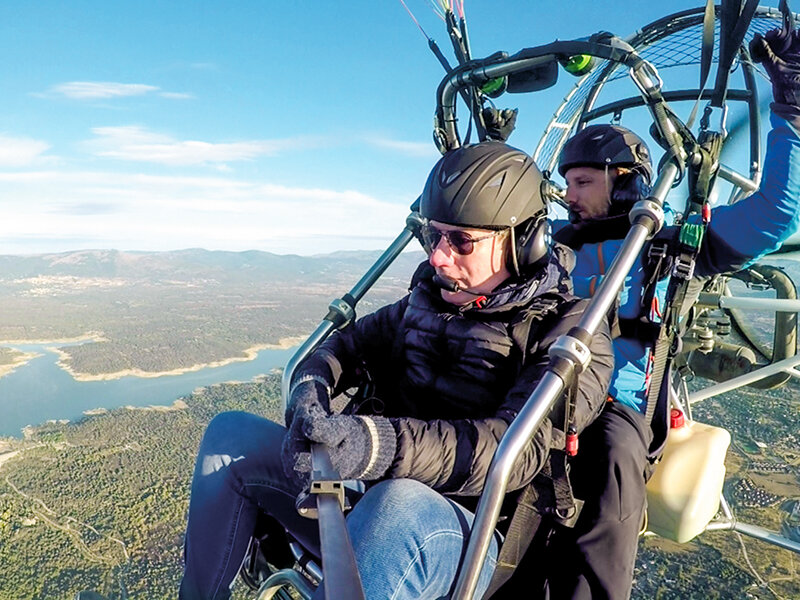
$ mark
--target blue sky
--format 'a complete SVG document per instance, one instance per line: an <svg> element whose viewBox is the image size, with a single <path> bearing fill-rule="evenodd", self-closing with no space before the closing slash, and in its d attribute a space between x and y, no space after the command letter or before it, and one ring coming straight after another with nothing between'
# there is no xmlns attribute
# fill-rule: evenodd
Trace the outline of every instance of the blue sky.
<svg viewBox="0 0 800 600"><path fill-rule="evenodd" d="M382 249L396 235L438 155L430 139L436 87L444 73L399 0L255 1L44 1L0 3L0 46L2 85L0 104L0 254L26 254L89 248L164 250L192 247L312 254L344 249ZM474 56L610 31L623 36L669 12L702 6L702 0L668 2L602 0L566 2L468 0L464 2ZM513 143L532 152L544 125L569 87L562 85L541 95L540 109L521 112ZM444 27L426 0L405 0L424 28L451 58Z"/></svg>

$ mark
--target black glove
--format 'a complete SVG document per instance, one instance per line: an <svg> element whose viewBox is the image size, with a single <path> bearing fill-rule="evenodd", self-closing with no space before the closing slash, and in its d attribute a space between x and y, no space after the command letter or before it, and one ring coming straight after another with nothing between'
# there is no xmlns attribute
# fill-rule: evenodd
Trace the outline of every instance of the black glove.
<svg viewBox="0 0 800 600"><path fill-rule="evenodd" d="M773 96L776 103L796 106L800 105L800 36L794 28L793 18L787 6L782 5L781 9L784 14L784 25L779 29L770 30L764 35L756 34L750 44L750 53L753 61L763 64L772 84Z"/></svg>
<svg viewBox="0 0 800 600"><path fill-rule="evenodd" d="M482 110L482 114L487 135L492 140L505 142L509 138L515 127L518 109L505 109L499 110L491 107L487 107Z"/></svg>
<svg viewBox="0 0 800 600"><path fill-rule="evenodd" d="M383 476L393 461L396 450L396 433L389 419L381 417L368 417L344 415L325 416L318 414L303 421L303 434L307 442L316 442L327 446L333 468L337 470L342 479L359 479L368 480L377 479ZM310 452L301 452L295 457L292 470L299 474L308 474L311 470ZM293 435L290 428L287 440Z"/></svg>

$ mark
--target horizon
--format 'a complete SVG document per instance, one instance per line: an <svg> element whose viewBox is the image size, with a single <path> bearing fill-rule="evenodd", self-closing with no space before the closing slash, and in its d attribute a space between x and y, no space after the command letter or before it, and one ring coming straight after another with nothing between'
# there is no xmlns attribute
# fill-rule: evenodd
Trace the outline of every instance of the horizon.
<svg viewBox="0 0 800 600"><path fill-rule="evenodd" d="M101 253L138 254L161 254L190 252L195 251L200 252L238 254L251 253L259 253L282 257L293 257L310 258L325 257L340 254L375 254L383 252L387 248L357 249L342 249L326 252L309 254L281 253L253 248L240 250L215 249L200 247L187 247L163 250L143 250L112 248L79 248L72 250L50 251L22 253L10 253L0 252L0 257L11 257L18 258L57 255ZM422 247L415 248L412 244L402 250L402 254L418 252L425 253Z"/></svg>
<svg viewBox="0 0 800 600"><path fill-rule="evenodd" d="M307 255L387 247L403 227L409 210L439 155L431 139L435 92L444 72L400 2L364 4L268 3L246 0L235 6L147 0L109 4L86 0L77 6L46 2L0 5L0 47L4 56L4 93L0 100L0 194L5 212L0 224L0 254L23 255L65 252L89 248L135 248L142 251L167 251L194 247ZM474 56L586 36L604 29L624 37L669 12L702 7L702 1L675 0L668 11L643 1L632 11L630 1L551 3L544 27L540 5L509 0L475 0L465 5ZM547 120L576 81L562 73L558 86L535 95L535 108L522 108L511 144L532 152ZM424 30L454 63L444 26L425 0L406 2ZM497 105L515 107L521 98L505 96Z"/></svg>

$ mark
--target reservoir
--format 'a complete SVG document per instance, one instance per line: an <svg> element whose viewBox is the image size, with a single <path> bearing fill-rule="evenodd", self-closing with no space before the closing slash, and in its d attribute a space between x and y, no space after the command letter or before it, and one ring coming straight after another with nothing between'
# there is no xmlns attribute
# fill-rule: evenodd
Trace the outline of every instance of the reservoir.
<svg viewBox="0 0 800 600"><path fill-rule="evenodd" d="M255 377L284 366L297 348L260 350L254 360L230 363L222 366L206 368L182 374L148 378L129 376L107 381L78 381L57 365L59 355L48 348L57 345L62 347L70 344L14 344L9 347L41 355L0 379L0 436L21 437L21 429L27 425L37 425L49 420L77 420L83 417L83 411L100 408L112 409L125 406L171 405L176 399L190 394L196 388L229 381L250 381Z"/></svg>

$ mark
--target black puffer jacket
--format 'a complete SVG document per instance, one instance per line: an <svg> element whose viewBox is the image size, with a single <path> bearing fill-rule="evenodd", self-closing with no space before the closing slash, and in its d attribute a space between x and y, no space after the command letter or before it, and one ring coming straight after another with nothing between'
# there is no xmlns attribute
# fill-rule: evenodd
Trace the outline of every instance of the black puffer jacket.
<svg viewBox="0 0 800 600"><path fill-rule="evenodd" d="M482 307L459 308L443 301L439 291L429 281L421 280L405 298L364 317L326 341L295 373L296 378L309 373L325 378L337 393L354 385L366 370L376 385L375 399L362 405L358 412L389 417L398 437L396 455L386 477L416 479L443 493L461 496L479 496L499 440L540 379L549 360L547 352L552 343L576 324L587 303L568 295L566 273L555 260L538 279L509 282ZM579 432L595 418L602 408L613 367L613 357L609 331L605 325L593 338L590 350L593 357L590 366L580 376L575 417ZM563 447L563 416L546 421L521 457L509 483L509 490L517 489L529 483L540 469L550 447ZM532 306L546 307L533 323L526 352L513 339L514 324L525 319Z"/></svg>

